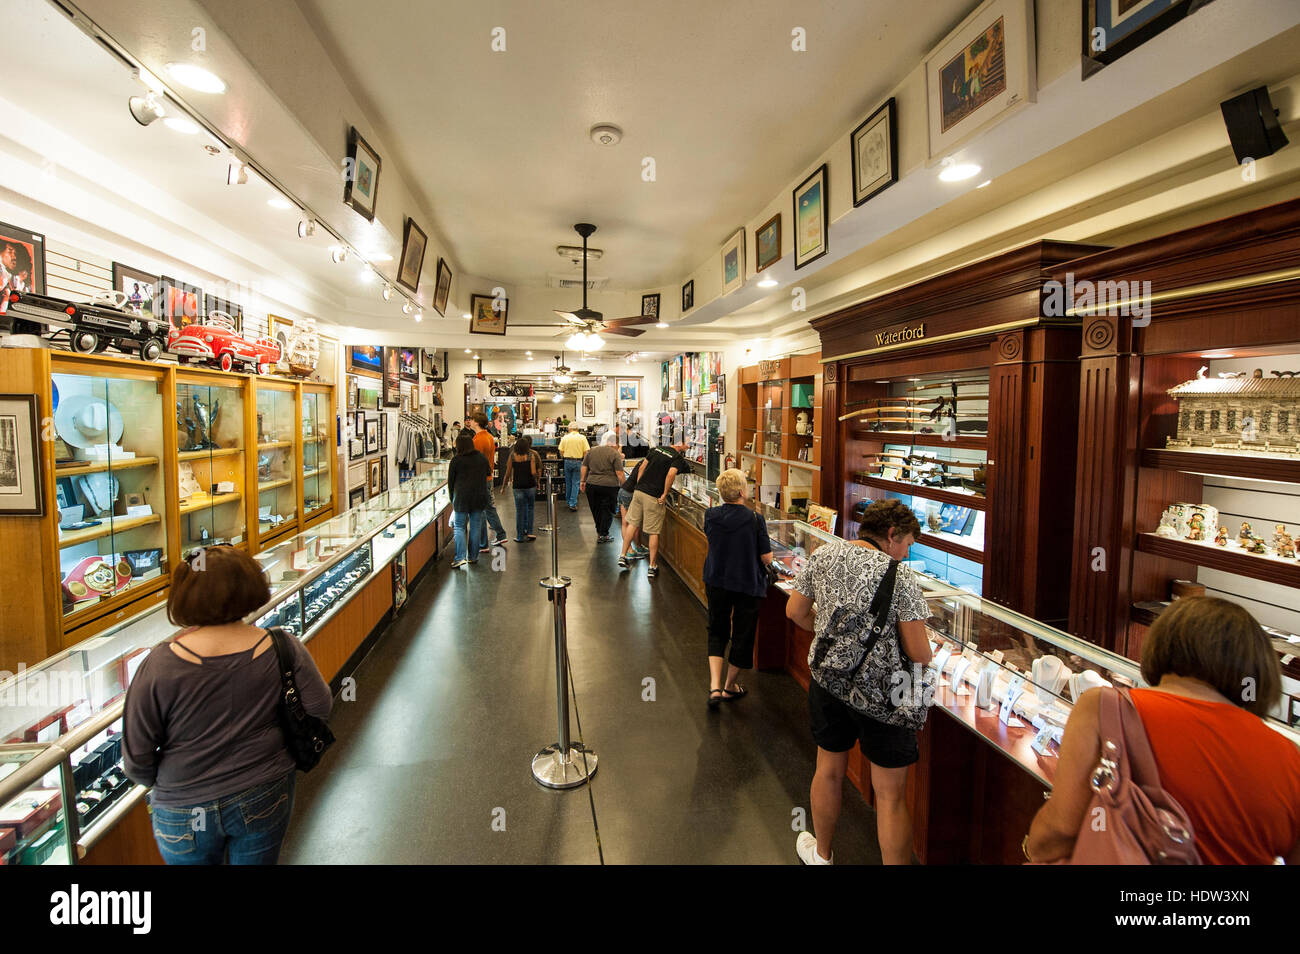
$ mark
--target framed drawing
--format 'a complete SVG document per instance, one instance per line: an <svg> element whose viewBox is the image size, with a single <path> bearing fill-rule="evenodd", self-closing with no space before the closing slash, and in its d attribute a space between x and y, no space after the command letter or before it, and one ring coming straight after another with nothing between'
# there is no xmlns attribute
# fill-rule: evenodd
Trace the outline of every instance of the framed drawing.
<svg viewBox="0 0 1300 954"><path fill-rule="evenodd" d="M242 306L228 299L219 297L213 294L209 293L204 295L204 316L220 311L229 315L233 321L236 332L242 333Z"/></svg>
<svg viewBox="0 0 1300 954"><path fill-rule="evenodd" d="M647 318L652 318L658 321L660 313L660 303L661 297L659 293L643 294L641 301L641 316Z"/></svg>
<svg viewBox="0 0 1300 954"><path fill-rule="evenodd" d="M368 454L378 452L379 448L379 418L368 418L365 422L365 452Z"/></svg>
<svg viewBox="0 0 1300 954"><path fill-rule="evenodd" d="M403 380L414 382L418 381L418 352L413 348L398 348L400 375Z"/></svg>
<svg viewBox="0 0 1300 954"><path fill-rule="evenodd" d="M350 375L348 377L347 404L347 410L354 411L358 408L358 387L356 379Z"/></svg>
<svg viewBox="0 0 1300 954"><path fill-rule="evenodd" d="M157 286L157 298L161 311L158 316L168 319L176 328L183 328L198 321L200 317L200 307L202 300L202 293L199 287L179 282L167 276L161 276Z"/></svg>
<svg viewBox="0 0 1300 954"><path fill-rule="evenodd" d="M113 288L127 295L128 305L136 308L143 318L150 318L154 317L154 301L158 276L116 262L112 263Z"/></svg>
<svg viewBox="0 0 1300 954"><path fill-rule="evenodd" d="M40 434L37 423L37 400L35 394L1 394L0 399L0 515L44 515Z"/></svg>
<svg viewBox="0 0 1300 954"><path fill-rule="evenodd" d="M721 405L726 403L726 398L725 375L720 374L716 378L717 403Z"/></svg>
<svg viewBox="0 0 1300 954"><path fill-rule="evenodd" d="M779 212L758 228L755 234L756 258L756 272L760 272L773 264L781 258L781 215Z"/></svg>
<svg viewBox="0 0 1300 954"><path fill-rule="evenodd" d="M477 334L487 334L504 336L507 330L508 308L508 298L497 299L492 296L473 294L471 298L470 307L471 321L469 332Z"/></svg>
<svg viewBox="0 0 1300 954"><path fill-rule="evenodd" d="M581 416L585 418L590 419L595 417L595 394L583 394L581 397Z"/></svg>
<svg viewBox="0 0 1300 954"><path fill-rule="evenodd" d="M408 218L405 227L402 252L396 279L398 283L412 292L417 292L427 243L427 236L412 219Z"/></svg>
<svg viewBox="0 0 1300 954"><path fill-rule="evenodd" d="M694 304L693 300L694 286L693 279L682 285L681 298L682 298L681 307L683 313L693 308Z"/></svg>
<svg viewBox="0 0 1300 954"><path fill-rule="evenodd" d="M45 235L0 222L0 292L15 290L20 291L30 291L40 295L46 295Z"/></svg>
<svg viewBox="0 0 1300 954"><path fill-rule="evenodd" d="M379 417L379 443L378 448L381 452L387 450L388 443L387 438L388 434L387 419L387 413L381 413Z"/></svg>
<svg viewBox="0 0 1300 954"><path fill-rule="evenodd" d="M720 254L721 260L723 287L722 292L723 297L743 286L745 273L745 230L742 228L732 235L723 246Z"/></svg>
<svg viewBox="0 0 1300 954"><path fill-rule="evenodd" d="M452 279L452 272L449 266L443 258L439 257L438 262L436 285L432 308L441 316L445 317L445 311L448 300L450 286Z"/></svg>
<svg viewBox="0 0 1300 954"><path fill-rule="evenodd" d="M637 378L617 378L616 383L617 409L634 408L639 408L639 390L641 379Z"/></svg>
<svg viewBox="0 0 1300 954"><path fill-rule="evenodd" d="M351 508L358 506L365 501L365 486L360 486L349 490L348 506Z"/></svg>
<svg viewBox="0 0 1300 954"><path fill-rule="evenodd" d="M930 159L939 159L966 140L1035 100L1035 50L1033 0L987 0L926 57L924 64L926 79ZM1112 0L1119 5L1134 7L1132 0Z"/></svg>
<svg viewBox="0 0 1300 954"><path fill-rule="evenodd" d="M369 496L373 497L380 492L381 473L382 469L380 459L374 459L369 462Z"/></svg>
<svg viewBox="0 0 1300 954"><path fill-rule="evenodd" d="M277 342L281 349L281 359L273 366L278 374L290 374L289 359L290 342L292 334L293 320L268 313L267 319L268 331L268 337ZM350 381L349 396L349 407L355 407L355 383Z"/></svg>
<svg viewBox="0 0 1300 954"><path fill-rule="evenodd" d="M1142 45L1203 5L1193 0L1083 0L1082 49L1084 78Z"/></svg>
<svg viewBox="0 0 1300 954"><path fill-rule="evenodd" d="M348 372L357 373L375 376L382 376L383 370L383 347L367 345L348 345Z"/></svg>
<svg viewBox="0 0 1300 954"><path fill-rule="evenodd" d="M384 347L383 352L384 367L383 384L383 407L396 407L400 405L401 399L401 369L399 349L394 347Z"/></svg>
<svg viewBox="0 0 1300 954"><path fill-rule="evenodd" d="M350 461L359 460L365 456L365 449L364 440L360 431L357 436L349 441L349 448L348 457Z"/></svg>
<svg viewBox="0 0 1300 954"><path fill-rule="evenodd" d="M855 208L898 181L898 157L896 100L891 98L859 125L851 135L851 152L854 200Z"/></svg>
<svg viewBox="0 0 1300 954"><path fill-rule="evenodd" d="M800 268L825 255L828 249L828 166L823 164L793 190L793 213L796 233L795 268Z"/></svg>
<svg viewBox="0 0 1300 954"><path fill-rule="evenodd" d="M353 126L349 134L347 159L344 165L345 180L344 203L352 208L370 222L374 222L381 163L381 159Z"/></svg>

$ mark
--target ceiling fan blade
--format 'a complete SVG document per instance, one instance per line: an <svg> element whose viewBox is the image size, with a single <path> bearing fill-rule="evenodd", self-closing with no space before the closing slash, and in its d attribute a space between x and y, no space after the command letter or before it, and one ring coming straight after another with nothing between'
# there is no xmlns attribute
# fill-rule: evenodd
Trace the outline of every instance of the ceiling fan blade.
<svg viewBox="0 0 1300 954"><path fill-rule="evenodd" d="M627 336L632 337L639 336L645 333L645 329L622 327L612 327L607 324L602 332L613 335Z"/></svg>
<svg viewBox="0 0 1300 954"><path fill-rule="evenodd" d="M654 324L659 321L659 317L649 316L633 316L629 317L603 320L603 324L607 327L619 327L643 324Z"/></svg>
<svg viewBox="0 0 1300 954"><path fill-rule="evenodd" d="M573 312L568 312L554 309L555 313L570 323L583 324L583 319Z"/></svg>

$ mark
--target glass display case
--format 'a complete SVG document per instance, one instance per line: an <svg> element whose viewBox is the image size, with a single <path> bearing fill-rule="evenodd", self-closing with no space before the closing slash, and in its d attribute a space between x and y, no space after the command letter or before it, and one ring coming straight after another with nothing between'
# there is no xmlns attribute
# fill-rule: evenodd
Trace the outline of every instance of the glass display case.
<svg viewBox="0 0 1300 954"><path fill-rule="evenodd" d="M72 863L71 840L64 804L62 777L62 751L53 745L0 745L0 865L66 865Z"/></svg>
<svg viewBox="0 0 1300 954"><path fill-rule="evenodd" d="M766 522L773 555L773 564L781 578L776 585L789 589L789 581L802 569L805 562L820 546L845 542L834 535L816 528L803 521L767 517Z"/></svg>
<svg viewBox="0 0 1300 954"><path fill-rule="evenodd" d="M246 509L244 505L246 470L244 447L245 438L244 383L239 379L222 379L207 375L193 378L177 374L175 412L181 553L183 557L198 547L228 543L239 546L246 540Z"/></svg>
<svg viewBox="0 0 1300 954"><path fill-rule="evenodd" d="M161 372L148 368L115 370L108 376L100 369L56 362L52 380L58 556L56 585L61 589L65 627L129 590L147 585L168 573L168 543L164 516L166 512L165 447Z"/></svg>
<svg viewBox="0 0 1300 954"><path fill-rule="evenodd" d="M295 386L258 381L256 391L256 432L257 451L256 462L258 539L262 541L294 528L297 523L297 499L296 430L300 427Z"/></svg>
<svg viewBox="0 0 1300 954"><path fill-rule="evenodd" d="M334 419L330 390L304 387L302 394L302 437L303 517L308 521L329 509L333 500Z"/></svg>

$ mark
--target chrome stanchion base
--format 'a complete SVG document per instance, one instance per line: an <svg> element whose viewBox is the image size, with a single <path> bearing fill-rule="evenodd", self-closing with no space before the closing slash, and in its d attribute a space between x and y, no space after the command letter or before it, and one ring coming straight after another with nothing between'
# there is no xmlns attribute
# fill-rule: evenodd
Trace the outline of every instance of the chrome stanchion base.
<svg viewBox="0 0 1300 954"><path fill-rule="evenodd" d="M572 582L571 578L566 576L544 577L539 582L543 588L552 589L563 589L568 587Z"/></svg>
<svg viewBox="0 0 1300 954"><path fill-rule="evenodd" d="M597 769L597 756L581 744L575 742L570 745L566 759L561 751L558 743L552 744L541 750L532 760L532 773L536 781L547 788L564 789L576 787L587 782Z"/></svg>

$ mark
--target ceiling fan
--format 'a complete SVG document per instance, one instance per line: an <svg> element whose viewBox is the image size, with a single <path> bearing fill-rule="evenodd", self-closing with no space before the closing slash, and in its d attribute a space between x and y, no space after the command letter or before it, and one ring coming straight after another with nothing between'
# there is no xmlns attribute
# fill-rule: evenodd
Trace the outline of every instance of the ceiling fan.
<svg viewBox="0 0 1300 954"><path fill-rule="evenodd" d="M659 318L638 315L624 318L604 319L602 313L587 307L587 240L596 230L596 226L588 223L578 223L573 227L583 239L583 301L581 309L572 312L555 309L555 313L566 321L569 325L522 325L518 327L558 327L563 329L556 337L583 336L583 340L573 342L573 349L585 351L598 350L604 343L597 333L602 332L610 334L633 337L643 334L645 329L630 327L639 324L654 324Z"/></svg>
<svg viewBox="0 0 1300 954"><path fill-rule="evenodd" d="M559 384L567 384L571 382L573 377L587 376L593 373L588 370L575 370L569 367L563 360L563 352L555 356L556 366L552 373L552 380Z"/></svg>

